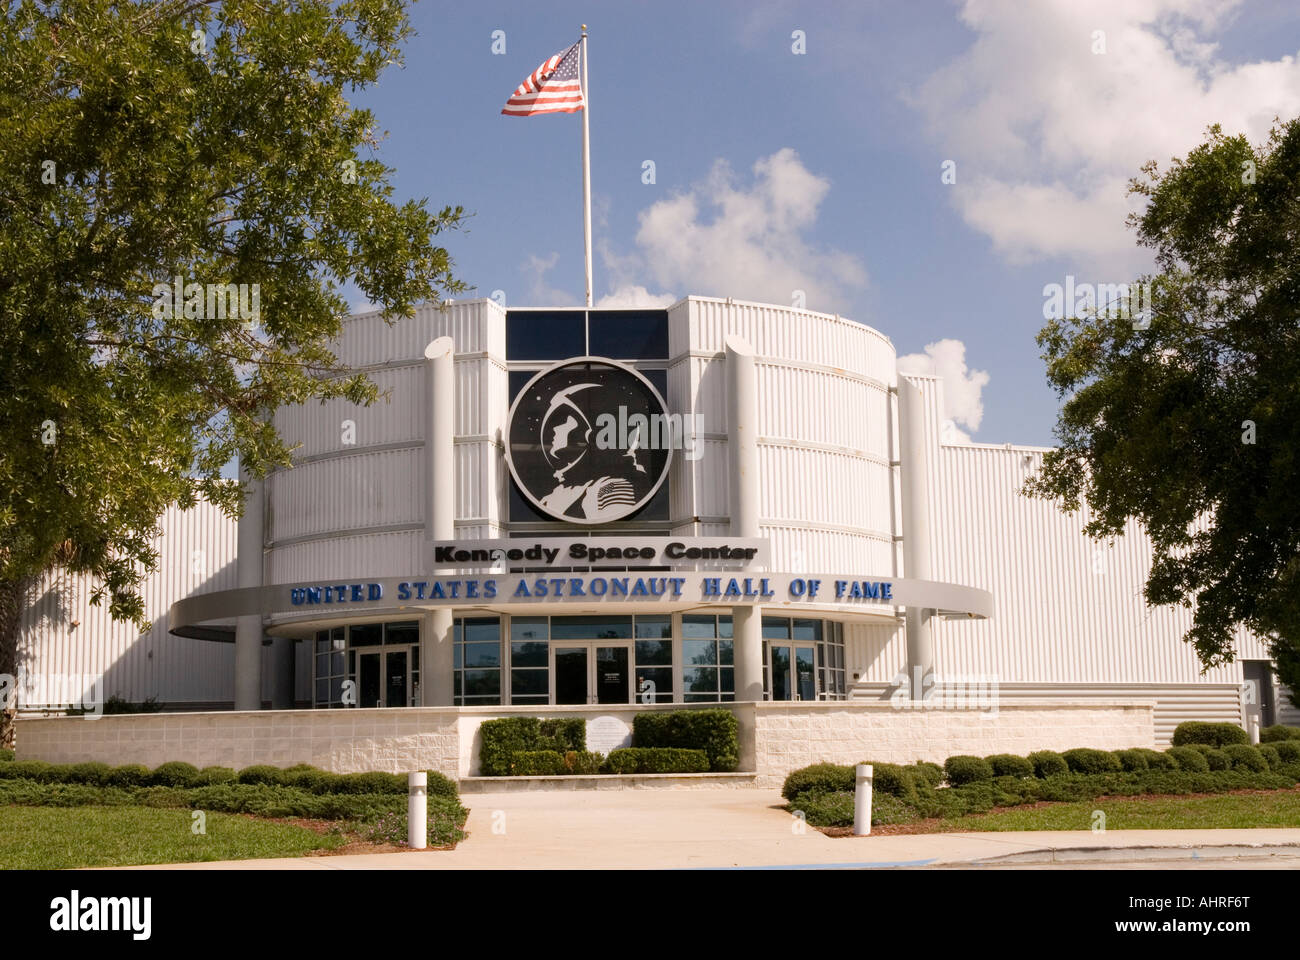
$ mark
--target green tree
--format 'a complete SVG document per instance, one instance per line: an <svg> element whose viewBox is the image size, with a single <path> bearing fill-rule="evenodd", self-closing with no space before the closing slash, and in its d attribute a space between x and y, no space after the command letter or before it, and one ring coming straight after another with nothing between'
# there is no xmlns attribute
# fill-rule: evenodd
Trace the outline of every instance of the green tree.
<svg viewBox="0 0 1300 960"><path fill-rule="evenodd" d="M1091 508L1086 530L1092 537L1116 537L1130 518L1142 521L1154 544L1154 563L1144 590L1148 603L1194 606L1194 624L1186 636L1205 667L1232 660L1234 630L1243 625L1266 640L1284 681L1300 695L1300 119L1277 125L1263 146L1210 127L1206 141L1164 172L1149 162L1130 190L1145 199L1145 210L1129 219L1143 245L1153 250L1158 271L1151 277L1153 313L1146 328L1130 319L1098 315L1048 322L1039 335L1050 384L1066 399L1056 427L1061 446L1045 457L1043 472L1028 486L1031 494L1060 500L1065 509Z"/></svg>
<svg viewBox="0 0 1300 960"><path fill-rule="evenodd" d="M158 561L151 545L163 509L207 498L233 517L241 510L242 490L220 472L234 456L256 477L290 457L265 414L279 405L337 396L368 404L377 392L366 378L341 370L327 343L341 331L349 282L393 317L410 316L416 304L462 288L434 235L462 224L461 207L428 213L423 202L394 203L389 169L377 159L373 115L350 104L348 94L374 84L410 31L403 0L167 2L116 0L12 0L0 24L0 492L0 673L15 673L18 620L26 589L56 563L94 576L114 618L146 623L138 585ZM247 284L238 310L227 288L208 285ZM182 296L174 305L164 293L180 277Z"/></svg>

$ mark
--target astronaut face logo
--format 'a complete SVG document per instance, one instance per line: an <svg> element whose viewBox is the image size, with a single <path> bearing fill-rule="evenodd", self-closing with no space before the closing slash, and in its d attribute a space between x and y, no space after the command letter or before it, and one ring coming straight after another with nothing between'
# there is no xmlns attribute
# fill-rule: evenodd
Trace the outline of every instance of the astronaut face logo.
<svg viewBox="0 0 1300 960"><path fill-rule="evenodd" d="M630 367L605 358L582 358L561 362L537 374L518 395L510 412L506 453L510 470L521 491L539 509L557 519L579 524L597 524L623 519L646 504L666 478L671 457L670 420L663 399L651 383Z"/></svg>

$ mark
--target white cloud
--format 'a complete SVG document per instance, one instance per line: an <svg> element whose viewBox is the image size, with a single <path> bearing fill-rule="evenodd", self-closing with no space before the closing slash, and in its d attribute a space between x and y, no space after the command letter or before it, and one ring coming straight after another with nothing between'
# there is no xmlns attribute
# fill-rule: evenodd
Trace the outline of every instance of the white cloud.
<svg viewBox="0 0 1300 960"><path fill-rule="evenodd" d="M679 299L671 294L651 294L643 285L624 285L596 302L597 309L640 308L667 308Z"/></svg>
<svg viewBox="0 0 1300 960"><path fill-rule="evenodd" d="M552 251L548 257L540 257L535 254L528 254L525 264L521 266L521 271L528 279L529 285L526 298L519 301L519 305L543 307L580 305L579 300L566 291L549 285L546 276L556 265L560 257L559 251ZM507 292L507 303L514 301Z"/></svg>
<svg viewBox="0 0 1300 960"><path fill-rule="evenodd" d="M808 171L792 148L785 148L754 163L752 185L740 185L726 160L716 160L707 178L689 190L657 202L640 213L635 251L623 257L605 248L602 256L617 292L633 288L675 290L681 295L723 296L790 304L796 290L804 290L808 309L835 310L844 307L848 290L865 286L868 274L858 258L844 251L814 246L804 236L815 226L820 206L830 189L830 181ZM661 299L671 294L652 295Z"/></svg>
<svg viewBox="0 0 1300 960"><path fill-rule="evenodd" d="M958 422L973 431L977 431L983 416L982 391L990 380L988 372L968 369L965 356L966 348L962 341L954 339L943 339L925 346L924 353L903 355L897 358L897 371L904 373L938 376L942 381L943 411L943 441L950 443L970 443L971 436L957 427Z"/></svg>
<svg viewBox="0 0 1300 960"><path fill-rule="evenodd" d="M1206 126L1220 122L1227 134L1244 133L1254 142L1263 141L1275 115L1285 119L1300 113L1300 64L1295 56L1238 65L1223 62L1213 38L1239 3L1217 0L1043 0L966 0L959 15L977 36L968 51L930 77L912 99L926 117L947 158L957 161L957 184L945 187L966 222L991 238L997 252L1012 263L1052 256L1083 256L1099 267L1130 269L1149 262L1123 223L1133 201L1126 194L1127 183L1147 160L1156 159L1163 169L1203 140ZM1104 31L1105 54L1094 54L1095 31Z"/></svg>

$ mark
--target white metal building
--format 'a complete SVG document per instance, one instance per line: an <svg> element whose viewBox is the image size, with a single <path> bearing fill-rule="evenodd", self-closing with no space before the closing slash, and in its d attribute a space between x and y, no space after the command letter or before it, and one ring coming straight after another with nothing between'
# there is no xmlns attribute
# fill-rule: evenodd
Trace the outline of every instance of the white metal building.
<svg viewBox="0 0 1300 960"><path fill-rule="evenodd" d="M848 319L772 305L690 297L665 310L507 310L490 300L461 301L389 327L376 313L352 317L336 349L343 364L366 372L388 396L368 409L337 401L278 410L275 425L297 448L294 466L258 485L241 526L206 505L166 515L160 568L144 589L154 628L143 636L88 604L90 583L54 576L34 591L23 624L22 665L28 676L102 675L101 693L139 702L152 697L176 710L230 707L469 706L891 697L909 675L935 683L990 682L1004 700L1042 698L1155 700L1157 742L1184 719L1245 721L1246 700L1259 695L1265 724L1300 720L1271 677L1263 644L1243 632L1236 662L1203 674L1183 636L1190 611L1147 608L1141 598L1151 547L1137 527L1111 546L1082 537L1083 518L1020 495L1020 486L1041 460L1042 448L943 443L941 381L897 374L895 349L886 335ZM546 417L567 415L587 379L662 398L666 416L682 424L661 485L633 489L649 464L642 434L617 448L636 471L565 486L585 452L559 463L574 420L546 426ZM608 538L662 544L762 543L756 563L624 563L435 562L434 543L464 547L510 539L526 545ZM540 414L544 440L513 440L532 386L566 365L576 371ZM588 514L557 519L555 492L524 490L520 462L529 455L557 467L552 475ZM62 701L31 689L23 704L31 710ZM541 597L531 587L542 574L564 585ZM467 593L432 600L454 581Z"/></svg>

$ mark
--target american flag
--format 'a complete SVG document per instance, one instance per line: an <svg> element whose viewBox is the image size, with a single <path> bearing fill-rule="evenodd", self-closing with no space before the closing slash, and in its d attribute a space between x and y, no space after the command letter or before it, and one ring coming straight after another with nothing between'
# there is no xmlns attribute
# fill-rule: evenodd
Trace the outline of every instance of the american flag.
<svg viewBox="0 0 1300 960"><path fill-rule="evenodd" d="M575 112L584 108L584 98L579 75L580 41L562 53L554 55L540 65L514 92L501 112L509 116L525 116L561 112Z"/></svg>

